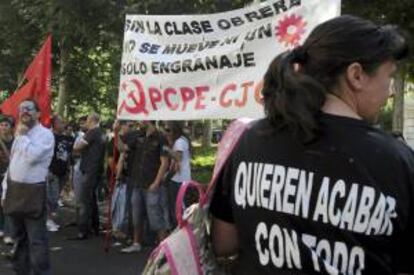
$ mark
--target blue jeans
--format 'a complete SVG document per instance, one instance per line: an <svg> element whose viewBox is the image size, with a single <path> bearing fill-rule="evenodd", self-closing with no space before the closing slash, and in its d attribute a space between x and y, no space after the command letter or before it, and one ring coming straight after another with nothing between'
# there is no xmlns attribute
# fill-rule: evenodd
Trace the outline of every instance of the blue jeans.
<svg viewBox="0 0 414 275"><path fill-rule="evenodd" d="M4 214L2 206L0 204L0 231L3 231L5 237L6 236L10 236L11 231L9 217ZM1 183L3 179L1 179L0 184L0 198L1 198L3 190L2 189L2 185Z"/></svg>
<svg viewBox="0 0 414 275"><path fill-rule="evenodd" d="M47 183L47 197L48 205L50 213L53 213L57 211L59 198L60 197L61 187L64 183L65 181L65 177L59 177L52 173L49 173Z"/></svg>
<svg viewBox="0 0 414 275"><path fill-rule="evenodd" d="M10 217L12 233L12 237L15 241L15 246L16 250L12 260L14 269L18 275L25 275L29 274L40 275L50 275L49 245L48 242L48 235L46 225L47 213L45 208L41 217L35 219L20 217Z"/></svg>
<svg viewBox="0 0 414 275"><path fill-rule="evenodd" d="M3 231L5 237L6 236L10 236L11 233L9 217L4 214L3 211L2 207L0 205L0 231Z"/></svg>
<svg viewBox="0 0 414 275"><path fill-rule="evenodd" d="M134 227L137 228L144 224L145 215L146 213L149 223L150 229L156 232L169 229L169 224L168 217L165 210L166 202L165 189L162 185L160 188L153 192L148 191L145 189L137 187L133 188L131 200L132 210L132 218Z"/></svg>
<svg viewBox="0 0 414 275"><path fill-rule="evenodd" d="M83 177L82 173L80 170L80 160L78 160L75 164L73 170L73 178L72 178L74 194L75 196L75 201L77 205L80 201L81 189Z"/></svg>

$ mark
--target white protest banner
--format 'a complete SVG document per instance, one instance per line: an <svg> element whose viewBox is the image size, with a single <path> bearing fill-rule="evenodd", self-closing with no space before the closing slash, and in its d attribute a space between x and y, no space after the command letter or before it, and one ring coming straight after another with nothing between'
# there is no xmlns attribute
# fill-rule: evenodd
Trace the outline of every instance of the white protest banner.
<svg viewBox="0 0 414 275"><path fill-rule="evenodd" d="M164 16L148 15L127 15L126 19L117 114L118 119L139 120L176 120L207 119L247 117L256 118L264 116L260 93L264 74L273 58L279 54L300 44L309 34L315 26L340 14L340 0L270 0L265 2L229 12L213 14Z"/></svg>

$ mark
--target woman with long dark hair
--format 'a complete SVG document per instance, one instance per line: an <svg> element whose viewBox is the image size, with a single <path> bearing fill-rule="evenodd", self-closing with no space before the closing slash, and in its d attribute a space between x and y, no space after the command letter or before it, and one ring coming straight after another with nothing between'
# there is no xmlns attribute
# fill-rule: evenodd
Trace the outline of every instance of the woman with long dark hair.
<svg viewBox="0 0 414 275"><path fill-rule="evenodd" d="M390 83L398 62L409 54L406 40L394 26L378 26L369 21L354 16L342 16L321 24L313 30L303 45L279 55L272 61L264 78L263 98L266 118L253 123L241 138L220 176L211 206L213 217L213 244L217 256L239 255L234 274L394 274L400 272L414 272L414 263L408 251L414 246L414 155L411 149L383 131L372 126L390 94Z"/></svg>
<svg viewBox="0 0 414 275"><path fill-rule="evenodd" d="M172 152L171 156L172 160L171 164L172 176L167 185L168 192L169 210L171 221L171 225L174 229L177 225L175 210L176 210L175 204L179 189L181 185L184 181L191 181L191 150L192 152L191 140L188 135L184 133L183 126L182 122L172 121L166 124L168 125L163 129L172 141Z"/></svg>

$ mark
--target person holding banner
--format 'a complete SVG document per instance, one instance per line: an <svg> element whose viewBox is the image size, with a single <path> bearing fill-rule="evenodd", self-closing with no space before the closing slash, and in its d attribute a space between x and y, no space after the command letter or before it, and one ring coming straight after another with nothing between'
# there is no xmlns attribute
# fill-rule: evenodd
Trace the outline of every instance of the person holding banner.
<svg viewBox="0 0 414 275"><path fill-rule="evenodd" d="M234 274L381 274L414 273L414 265L410 251L414 244L414 154L410 148L387 133L372 126L390 94L391 79L396 70L396 63L409 55L406 40L394 26L378 26L369 21L354 16L341 16L318 25L301 46L278 55L271 63L264 78L263 96L266 118L253 123L240 140L220 176L210 209L214 217L213 244L217 256L239 255Z"/></svg>
<svg viewBox="0 0 414 275"><path fill-rule="evenodd" d="M131 179L133 187L131 198L132 216L132 220L134 229L133 244L121 250L122 253L135 253L141 250L143 228L146 215L151 230L157 233L157 239L160 243L167 235L168 225L162 206L164 191L161 185L168 166L168 153L165 148L166 141L157 128L155 121L144 121L142 125L142 131L131 141L124 140L129 150L133 152L133 166L131 172Z"/></svg>

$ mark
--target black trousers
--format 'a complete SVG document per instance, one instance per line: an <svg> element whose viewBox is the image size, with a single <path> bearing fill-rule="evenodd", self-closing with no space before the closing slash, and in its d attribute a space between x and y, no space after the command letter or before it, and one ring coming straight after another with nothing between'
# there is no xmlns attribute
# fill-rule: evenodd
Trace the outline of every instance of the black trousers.
<svg viewBox="0 0 414 275"><path fill-rule="evenodd" d="M96 232L99 232L99 214L97 200L97 191L99 184L100 176L99 172L92 171L87 173L83 174L83 177L80 189L80 201L78 205L79 214L78 217L78 228L80 233L88 235L90 227Z"/></svg>

